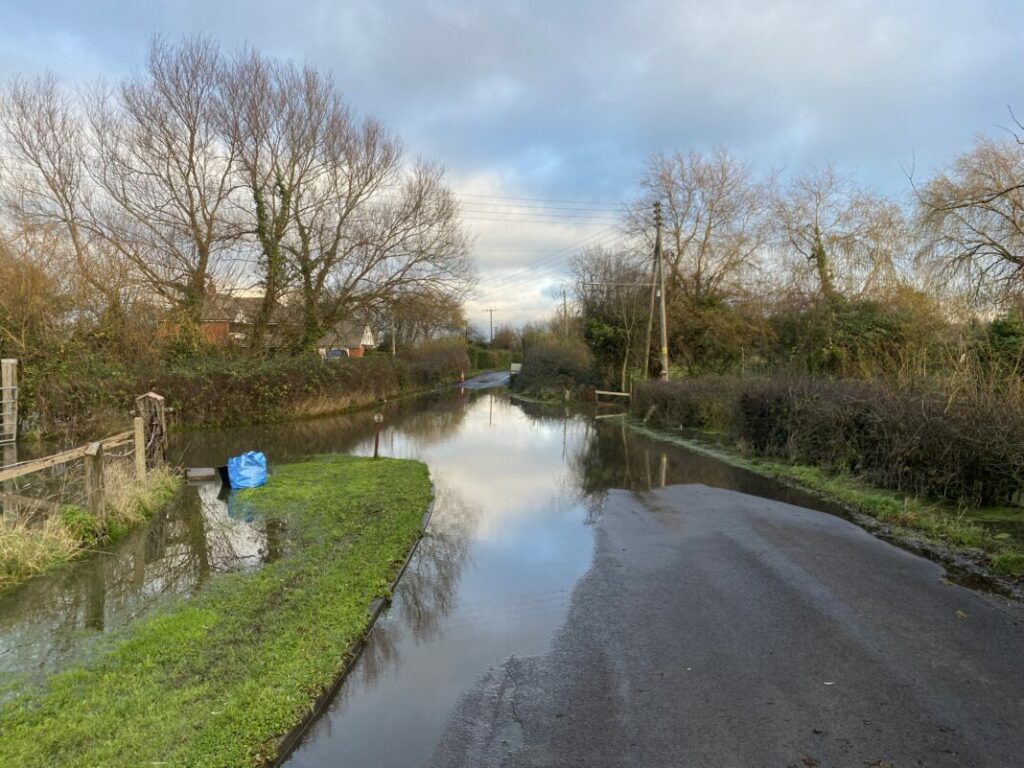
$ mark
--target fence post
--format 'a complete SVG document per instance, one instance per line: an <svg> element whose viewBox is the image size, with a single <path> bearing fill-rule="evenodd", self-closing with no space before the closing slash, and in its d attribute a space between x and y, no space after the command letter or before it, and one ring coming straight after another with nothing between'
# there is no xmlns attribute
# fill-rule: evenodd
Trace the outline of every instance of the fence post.
<svg viewBox="0 0 1024 768"><path fill-rule="evenodd" d="M14 359L3 359L0 363L0 443L11 442L17 440L17 369L18 361Z"/></svg>
<svg viewBox="0 0 1024 768"><path fill-rule="evenodd" d="M167 436L165 410L165 401L163 397L153 392L149 392L136 398L136 404L139 415L143 420L146 464L147 470L164 464L166 459Z"/></svg>
<svg viewBox="0 0 1024 768"><path fill-rule="evenodd" d="M98 520L103 520L105 503L104 496L103 469L103 448L101 442L93 442L88 445L85 455L85 471L87 502L89 509Z"/></svg>
<svg viewBox="0 0 1024 768"><path fill-rule="evenodd" d="M5 515L17 516L18 508L17 502L12 499L6 498L7 493L13 495L15 492L15 485L13 480L7 480L2 485L2 491L5 495L5 499L0 506L0 514ZM12 442L2 446L2 466L10 466L18 463L18 453L17 444Z"/></svg>
<svg viewBox="0 0 1024 768"><path fill-rule="evenodd" d="M133 418L134 438L134 452L136 476L138 480L144 479L147 471L146 458L145 423L141 416L137 416Z"/></svg>

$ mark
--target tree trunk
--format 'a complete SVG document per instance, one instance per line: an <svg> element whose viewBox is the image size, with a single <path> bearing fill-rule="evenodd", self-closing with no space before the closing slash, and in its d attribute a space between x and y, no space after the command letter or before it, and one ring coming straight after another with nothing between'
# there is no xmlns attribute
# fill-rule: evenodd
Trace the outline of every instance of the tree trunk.
<svg viewBox="0 0 1024 768"><path fill-rule="evenodd" d="M276 215L268 211L263 192L254 181L253 186L253 193L257 223L257 236L260 243L264 265L264 294L253 324L250 346L253 351L262 351L272 315L283 287L285 272L285 260L280 246L287 224L291 194L280 176L274 186L279 197L279 206Z"/></svg>
<svg viewBox="0 0 1024 768"><path fill-rule="evenodd" d="M819 227L815 224L814 235L814 241L812 245L811 257L814 262L819 279L821 291L823 296L826 300L831 300L834 296L834 287L832 281L828 259L828 255L821 237L821 233Z"/></svg>

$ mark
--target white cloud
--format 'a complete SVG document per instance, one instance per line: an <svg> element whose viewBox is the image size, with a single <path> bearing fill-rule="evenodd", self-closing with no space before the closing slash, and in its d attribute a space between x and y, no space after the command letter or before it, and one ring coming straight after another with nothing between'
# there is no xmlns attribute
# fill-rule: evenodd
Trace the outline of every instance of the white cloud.
<svg viewBox="0 0 1024 768"><path fill-rule="evenodd" d="M84 4L67 0L23 4L6 0L0 34L0 74L49 66L71 77L121 73L139 64L147 33L209 33L231 47L247 40L271 53L296 57L330 69L355 108L379 114L403 136L410 151L445 162L459 191L500 196L615 201L626 195L642 158L653 150L729 144L737 153L767 167L788 169L831 160L858 171L861 181L894 193L906 188L902 166L913 161L925 173L950 160L977 133L1005 121L1007 104L1024 109L1019 33L1024 27L1024 4L1010 0L664 0L491 3L480 0L297 2L184 0L173 4L114 2ZM551 220L524 222L467 221L477 234L481 275L508 278L470 307L472 312L500 303L511 318L545 310L544 279L513 280L506 272L582 239L600 228Z"/></svg>

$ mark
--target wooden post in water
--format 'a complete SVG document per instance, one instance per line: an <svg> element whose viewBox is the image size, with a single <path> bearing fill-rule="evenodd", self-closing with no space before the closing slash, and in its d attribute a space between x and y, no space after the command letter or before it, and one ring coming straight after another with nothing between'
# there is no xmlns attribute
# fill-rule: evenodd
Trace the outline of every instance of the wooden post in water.
<svg viewBox="0 0 1024 768"><path fill-rule="evenodd" d="M153 392L149 392L136 398L136 404L139 416L143 419L146 468L151 469L164 464L166 460L167 436L165 408L165 401L163 397Z"/></svg>
<svg viewBox="0 0 1024 768"><path fill-rule="evenodd" d="M140 481L144 479L147 471L146 452L145 424L144 420L140 415L133 418L134 438L134 453L136 477Z"/></svg>
<svg viewBox="0 0 1024 768"><path fill-rule="evenodd" d="M85 478L87 502L88 508L99 521L103 519L105 505L103 475L103 448L101 442L92 442L87 447L84 458L85 466Z"/></svg>
<svg viewBox="0 0 1024 768"><path fill-rule="evenodd" d="M5 480L0 487L4 495L3 501L0 505L0 514L9 515L13 518L17 516L18 512L18 503L11 498L16 492L16 488L14 480ZM18 463L18 457L17 444L13 442L2 445L2 466L11 466Z"/></svg>
<svg viewBox="0 0 1024 768"><path fill-rule="evenodd" d="M375 459L379 458L379 446L381 426L384 419L383 414L378 412L373 416L375 429L374 438L374 451L373 458Z"/></svg>
<svg viewBox="0 0 1024 768"><path fill-rule="evenodd" d="M13 442L17 439L17 369L18 361L14 359L3 359L0 363L0 443Z"/></svg>

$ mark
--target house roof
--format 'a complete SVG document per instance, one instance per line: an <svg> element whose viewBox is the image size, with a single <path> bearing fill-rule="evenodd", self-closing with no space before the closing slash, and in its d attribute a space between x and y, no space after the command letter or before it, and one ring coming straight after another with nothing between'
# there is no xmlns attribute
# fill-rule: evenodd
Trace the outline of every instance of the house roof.
<svg viewBox="0 0 1024 768"><path fill-rule="evenodd" d="M334 348L351 349L361 346L375 346L375 341L368 325L352 320L345 320L337 323L323 335L315 346L322 348Z"/></svg>
<svg viewBox="0 0 1024 768"><path fill-rule="evenodd" d="M202 322L223 322L247 324L254 324L263 300L261 296L234 296L225 294L212 297L205 302L201 318ZM283 311L282 305L277 305L271 313L270 322L275 323L280 322Z"/></svg>

